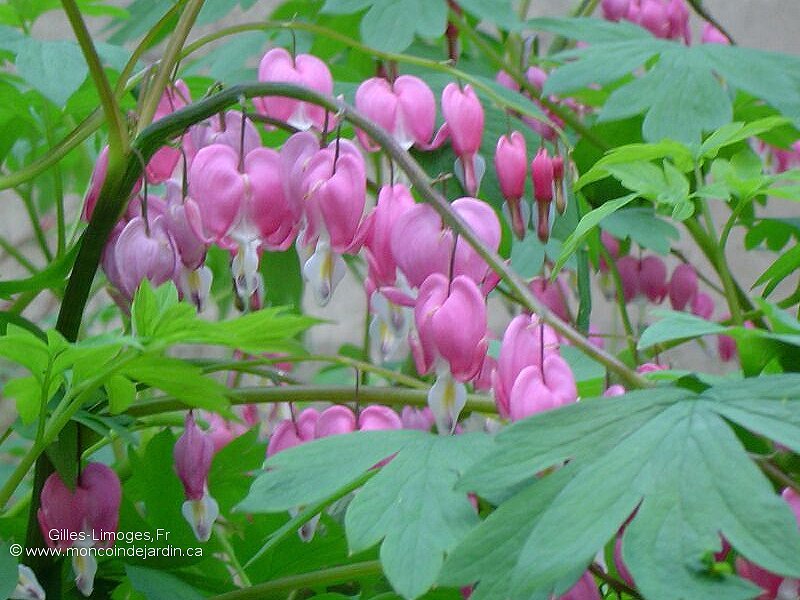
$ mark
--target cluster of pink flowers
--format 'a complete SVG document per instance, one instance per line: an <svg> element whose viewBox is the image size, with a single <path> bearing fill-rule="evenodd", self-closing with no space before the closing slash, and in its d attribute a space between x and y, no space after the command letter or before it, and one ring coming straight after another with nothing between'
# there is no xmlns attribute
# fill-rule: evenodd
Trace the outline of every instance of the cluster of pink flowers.
<svg viewBox="0 0 800 600"><path fill-rule="evenodd" d="M651 32L656 37L667 39L681 39L688 45L691 41L691 32L689 26L689 10L684 0L603 0L601 5L604 17L613 21L626 20L637 24Z"/></svg>

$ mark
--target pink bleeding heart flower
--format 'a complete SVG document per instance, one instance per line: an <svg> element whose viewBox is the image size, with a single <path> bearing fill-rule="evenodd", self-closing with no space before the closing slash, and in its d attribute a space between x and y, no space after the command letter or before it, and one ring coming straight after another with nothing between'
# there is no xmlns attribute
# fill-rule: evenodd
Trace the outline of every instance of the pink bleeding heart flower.
<svg viewBox="0 0 800 600"><path fill-rule="evenodd" d="M725 362L729 362L738 356L738 352L735 340L731 336L725 335L718 335L717 339L718 353L721 361Z"/></svg>
<svg viewBox="0 0 800 600"><path fill-rule="evenodd" d="M84 201L81 218L87 222L91 219L107 175L109 158L108 154L109 150L107 145L101 150L91 176L89 188L85 196ZM131 192L131 196L138 194L141 188L141 178L135 184Z"/></svg>
<svg viewBox="0 0 800 600"><path fill-rule="evenodd" d="M593 576L590 571L586 571L576 583L564 594L559 596L558 600L601 600L602 598L599 592Z"/></svg>
<svg viewBox="0 0 800 600"><path fill-rule="evenodd" d="M601 6L604 18L611 21L618 21L625 18L627 16L631 2L631 0L602 0Z"/></svg>
<svg viewBox="0 0 800 600"><path fill-rule="evenodd" d="M510 136L501 136L497 144L495 155L495 168L502 193L506 201L511 217L512 230L519 239L523 239L527 228L527 224L522 212L521 199L525 192L525 186L527 175L527 151L525 139L518 131L513 131Z"/></svg>
<svg viewBox="0 0 800 600"><path fill-rule="evenodd" d="M450 138L453 149L458 158L456 162L456 172L460 179L467 194L473 196L477 193L485 168L484 162L478 153L481 145L484 128L484 111L479 99L470 85L466 85L462 88L454 82L444 88L442 95L442 108L445 120L446 133ZM439 132L443 137L445 133Z"/></svg>
<svg viewBox="0 0 800 600"><path fill-rule="evenodd" d="M145 279L149 280L153 287L157 287L174 278L178 270L179 259L163 216L158 216L148 224L144 217L135 217L128 222L114 241L113 255L114 269L106 272L110 280L128 301L132 300L141 281Z"/></svg>
<svg viewBox="0 0 800 600"><path fill-rule="evenodd" d="M555 196L555 203L557 212L563 215L566 209L568 194L567 187L566 168L563 155L557 154L552 158L553 170L553 185Z"/></svg>
<svg viewBox="0 0 800 600"><path fill-rule="evenodd" d="M476 391L484 391L488 392L492 389L494 373L497 368L497 360L488 353L488 347L487 350L487 354L485 355L478 373L472 380L473 386ZM487 330L486 337L487 341L493 337L491 332Z"/></svg>
<svg viewBox="0 0 800 600"><path fill-rule="evenodd" d="M417 288L433 273L449 274L451 262L454 275L466 275L482 286L483 291L487 293L498 283L486 263L469 244L459 238L454 247L452 231L444 227L441 218L429 204L417 204L404 212L398 219L392 230L391 249L397 265L412 288ZM500 244L501 228L496 213L488 204L474 198L464 197L452 202L452 209L462 217L486 246L496 250Z"/></svg>
<svg viewBox="0 0 800 600"><path fill-rule="evenodd" d="M685 264L681 264L675 268L669 281L668 290L671 305L674 310L681 311L694 300L698 292L698 282L697 273L691 265Z"/></svg>
<svg viewBox="0 0 800 600"><path fill-rule="evenodd" d="M380 430L401 429L403 425L400 416L389 407L375 405L366 407L356 416L349 407L341 405L335 405L324 410L320 415L316 425L316 438L320 438L360 431Z"/></svg>
<svg viewBox="0 0 800 600"><path fill-rule="evenodd" d="M161 183L171 178L181 157L180 149L168 146L164 146L155 152L145 168L147 180L152 184ZM184 107L192 101L187 85L181 80L177 80L174 85L169 85L165 88L154 115L153 120L155 122L171 114L177 110Z"/></svg>
<svg viewBox="0 0 800 600"><path fill-rule="evenodd" d="M82 214L82 218L86 221L90 220L97 202L99 198L101 190L106 178L109 160L109 149L106 145L101 151L99 155L91 176L89 188L85 196Z"/></svg>
<svg viewBox="0 0 800 600"><path fill-rule="evenodd" d="M44 538L48 546L62 551L74 546L107 548L113 545L113 537L105 534L112 534L117 531L122 490L119 479L115 472L107 466L99 463L89 463L80 473L73 492L68 488L58 473L51 474L42 488L37 518ZM92 594L97 565L95 556L75 554L72 560L76 586L85 597ZM56 541L50 533L53 529L70 534L59 536Z"/></svg>
<svg viewBox="0 0 800 600"><path fill-rule="evenodd" d="M495 78L496 83L497 83L509 90L516 92L520 92L520 86L514 78L509 74L505 71L501 70L497 74Z"/></svg>
<svg viewBox="0 0 800 600"><path fill-rule="evenodd" d="M549 220L550 208L554 195L554 174L553 161L546 148L541 148L537 153L531 164L531 169L534 193L538 211L537 234L540 240L545 243L549 240L550 230Z"/></svg>
<svg viewBox="0 0 800 600"><path fill-rule="evenodd" d="M710 23L706 22L702 28L701 42L705 44L713 44L730 45L730 40L716 27Z"/></svg>
<svg viewBox="0 0 800 600"><path fill-rule="evenodd" d="M636 367L636 372L640 374L645 374L663 371L668 369L668 365L661 365L654 363L644 363Z"/></svg>
<svg viewBox="0 0 800 600"><path fill-rule="evenodd" d="M510 414L511 392L517 379L522 371L529 366L541 366L546 355L558 352L559 340L554 330L541 322L537 316L523 314L514 318L505 331L498 356L497 367L492 377L495 402L501 417L509 418Z"/></svg>
<svg viewBox="0 0 800 600"><path fill-rule="evenodd" d="M391 83L383 78L377 77L366 80L357 89L355 99L356 108L391 134L399 144L406 150L415 145L423 149L428 147L435 127L436 107L434 95L430 88L423 80L411 75L402 75ZM365 133L358 129L357 136L366 150L373 153L379 149Z"/></svg>
<svg viewBox="0 0 800 600"><path fill-rule="evenodd" d="M326 148L319 151L310 159L303 181L306 216L306 227L300 242L310 256L303 266L304 276L310 283L318 304L324 305L328 303L336 286L344 274L344 266L340 254L358 252L368 232L368 224L365 220L364 211L366 204L366 177L364 161L356 146L346 140L337 140Z"/></svg>
<svg viewBox="0 0 800 600"><path fill-rule="evenodd" d="M618 384L613 384L607 388L603 394L604 397L612 397L621 396L626 393L626 389L622 385Z"/></svg>
<svg viewBox="0 0 800 600"><path fill-rule="evenodd" d="M435 419L432 412L429 407L419 408L408 406L404 406L401 412L402 429L412 429L424 431L430 431L435 423Z"/></svg>
<svg viewBox="0 0 800 600"><path fill-rule="evenodd" d="M181 263L187 270L194 270L198 268L204 263L208 247L207 243L198 232L202 230L202 219L198 204L190 197L182 197L181 183L171 180L166 183L166 203L163 210L164 219ZM148 215L153 214L148 206Z"/></svg>
<svg viewBox="0 0 800 600"><path fill-rule="evenodd" d="M212 440L214 453L218 452L238 437L249 431L248 425L252 426L252 423L247 425L234 421L227 420L215 413L204 413L203 418L208 424L208 429L205 435Z"/></svg>
<svg viewBox="0 0 800 600"><path fill-rule="evenodd" d="M266 456L269 457L279 452L298 445L311 441L315 438L316 427L320 414L316 409L309 408L302 411L296 419L285 419L278 424L273 431L270 437L267 449Z"/></svg>
<svg viewBox="0 0 800 600"><path fill-rule="evenodd" d="M197 426L192 411L189 411L185 419L184 432L175 444L174 451L175 470L183 486L186 499L182 507L182 513L199 541L204 542L210 538L213 525L219 514L219 508L217 503L208 491L208 478L214 453L214 443L211 437Z"/></svg>
<svg viewBox="0 0 800 600"><path fill-rule="evenodd" d="M557 408L577 401L577 388L573 374L569 366L561 356L555 353L548 353L543 359L541 365L534 365L526 367L520 372L513 385L509 399L509 416L511 420L519 420L537 413Z"/></svg>
<svg viewBox="0 0 800 600"><path fill-rule="evenodd" d="M373 291L382 287L394 285L397 278L397 263L392 252L392 231L402 215L415 206L415 202L408 188L402 184L386 185L381 188L375 208L367 218L369 222L367 235L364 244L369 273L365 285L369 296Z"/></svg>
<svg viewBox="0 0 800 600"><path fill-rule="evenodd" d="M415 204L400 215L391 231L390 250L397 265L412 288L419 288L432 273L447 273L453 249L452 232L443 227L441 218L429 204Z"/></svg>
<svg viewBox="0 0 800 600"><path fill-rule="evenodd" d="M262 82L289 83L307 87L324 95L331 95L333 91L333 80L327 65L317 57L307 54L300 54L294 57L284 48L274 48L266 53L260 62L257 79ZM258 111L271 118L285 122L298 129L304 130L314 127L322 130L325 119L325 108L290 98L274 96L253 99Z"/></svg>
<svg viewBox="0 0 800 600"><path fill-rule="evenodd" d="M693 314L707 320L711 318L714 312L715 304L712 298L707 294L703 292L700 292L692 299L691 310Z"/></svg>
<svg viewBox="0 0 800 600"><path fill-rule="evenodd" d="M671 27L668 8L661 0L642 0L640 7L638 18L638 24L649 31L655 36L661 38L669 38Z"/></svg>
<svg viewBox="0 0 800 600"><path fill-rule="evenodd" d="M670 0L667 6L667 11L669 26L668 38L673 39L682 39L688 46L691 42L691 29L689 24L690 12L684 0Z"/></svg>
<svg viewBox="0 0 800 600"><path fill-rule="evenodd" d="M200 150L213 144L220 144L225 145L246 156L250 152L261 146L261 138L256 128L251 120L243 116L241 112L232 110L201 122L192 127L184 143L184 148L189 164Z"/></svg>
<svg viewBox="0 0 800 600"><path fill-rule="evenodd" d="M565 288L562 278L558 277L555 282L550 282L548 278L544 277L536 277L531 280L529 287L534 296L560 319L564 321L570 321L569 310L567 304L567 297Z"/></svg>
<svg viewBox="0 0 800 600"><path fill-rule="evenodd" d="M463 384L477 375L482 365L488 345L485 336L487 328L487 311L484 297L473 280L463 275L456 276L451 283L443 274L435 273L427 278L420 288L415 310L417 336L409 339L417 368L420 373L427 373L436 368L437 379L428 396L428 403L434 415L439 433L452 433L457 423L458 416L466 403L466 390Z"/></svg>
<svg viewBox="0 0 800 600"><path fill-rule="evenodd" d="M480 369L488 345L485 338L487 318L485 299L473 280L461 274L450 282L441 273L433 273L421 286L415 309L415 321L419 337L416 355L418 371L423 374L428 373L442 361L449 367L449 371L456 380L463 382L472 379Z"/></svg>
<svg viewBox="0 0 800 600"><path fill-rule="evenodd" d="M615 265L621 281L624 300L628 303L638 296L640 292L639 281L639 269L640 265L638 260L631 256L624 256L615 261Z"/></svg>

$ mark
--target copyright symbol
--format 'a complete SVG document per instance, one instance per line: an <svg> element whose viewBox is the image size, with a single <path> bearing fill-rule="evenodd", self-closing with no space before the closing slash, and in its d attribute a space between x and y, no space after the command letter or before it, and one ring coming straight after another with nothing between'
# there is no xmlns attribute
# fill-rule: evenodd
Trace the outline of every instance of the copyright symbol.
<svg viewBox="0 0 800 600"><path fill-rule="evenodd" d="M18 544L12 544L9 549L10 549L10 554L14 557L18 557L22 555L23 549L22 545Z"/></svg>

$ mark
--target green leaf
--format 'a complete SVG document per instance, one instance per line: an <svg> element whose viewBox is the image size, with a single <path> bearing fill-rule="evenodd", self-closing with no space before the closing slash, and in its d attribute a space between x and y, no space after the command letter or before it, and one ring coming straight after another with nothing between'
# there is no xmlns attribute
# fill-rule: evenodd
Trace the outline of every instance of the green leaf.
<svg viewBox="0 0 800 600"><path fill-rule="evenodd" d="M458 476L489 448L489 438L483 434L443 437L417 431L400 430L396 431L372 431L333 436L277 453L264 463L267 470L255 480L248 495L236 510L248 512L279 511L302 505L312 505L333 495L388 457L392 459L357 492L346 513L345 524L351 552L360 552L382 541L380 555L385 573L395 590L406 598L418 598L436 581L445 554L477 523L477 517L465 494L452 491Z"/></svg>
<svg viewBox="0 0 800 600"><path fill-rule="evenodd" d="M619 239L629 238L643 248L652 250L662 255L668 255L673 241L677 241L680 237L678 230L669 222L657 216L650 207L635 207L617 211L603 219L600 223L600 227Z"/></svg>
<svg viewBox="0 0 800 600"><path fill-rule="evenodd" d="M18 579L18 565L17 561L11 554L8 543L0 540L0 597L5 598L10 597L16 586Z"/></svg>
<svg viewBox="0 0 800 600"><path fill-rule="evenodd" d="M729 97L703 59L703 55L694 51L694 47L672 46L661 53L660 59L654 68L632 82L615 90L609 97L600 115L600 120L618 120L647 111L642 129L645 140L655 142L666 138L689 144L699 145L703 132L716 130L732 119L732 105Z"/></svg>
<svg viewBox="0 0 800 600"><path fill-rule="evenodd" d="M446 26L447 6L443 0L373 0L372 5L362 19L360 29L362 41L367 45L381 51L392 52L401 52L410 46L416 34L426 37L436 37L442 35Z"/></svg>
<svg viewBox="0 0 800 600"><path fill-rule="evenodd" d="M588 184L602 179L608 176L609 172L607 168L609 165L634 163L659 159L670 158L679 169L684 172L692 170L694 165L694 161L691 151L683 144L669 140L663 140L653 144L641 143L629 144L615 148L607 152L604 156L594 163L590 169L580 177L575 186L577 190Z"/></svg>
<svg viewBox="0 0 800 600"><path fill-rule="evenodd" d="M607 202L583 216L574 231L565 241L562 247L561 252L553 267L551 278L554 278L563 267L567 261L578 249L581 244L585 239L604 218L628 204L632 201L637 198L638 194L630 194L630 195L615 199Z"/></svg>
<svg viewBox="0 0 800 600"><path fill-rule="evenodd" d="M640 337L637 347L642 349L666 342L688 339L709 335L724 333L729 329L723 325L705 320L689 313L666 310L656 310L651 313L660 318L657 322L647 328Z"/></svg>
<svg viewBox="0 0 800 600"><path fill-rule="evenodd" d="M521 29L524 25L514 11L512 4L510 0L459 0L459 6L479 19L493 23L502 29L511 30Z"/></svg>
<svg viewBox="0 0 800 600"><path fill-rule="evenodd" d="M478 522L478 518L466 495L453 490L460 472L484 455L487 449L488 438L483 434L471 434L456 437L429 435L405 447L375 476L369 480L357 494L347 510L345 524L351 552L364 551L382 540L380 556L384 572L395 590L407 599L418 598L435 583L445 556Z"/></svg>
<svg viewBox="0 0 800 600"><path fill-rule="evenodd" d="M105 384L105 389L107 394L110 410L114 415L123 412L132 405L136 397L136 387L127 377L120 375L113 375Z"/></svg>
<svg viewBox="0 0 800 600"><path fill-rule="evenodd" d="M771 116L748 123L734 122L723 126L704 140L700 148L699 156L706 159L712 159L716 157L720 149L759 135L786 124L789 120L781 116Z"/></svg>
<svg viewBox="0 0 800 600"><path fill-rule="evenodd" d="M16 62L17 71L28 83L59 107L63 106L70 97L81 85L89 72L82 54L76 43L65 41L42 41L29 38L19 46Z"/></svg>
<svg viewBox="0 0 800 600"><path fill-rule="evenodd" d="M759 277L753 285L754 288L767 282L762 295L766 298L784 279L793 274L800 264L800 244L797 244L774 261Z"/></svg>
<svg viewBox="0 0 800 600"><path fill-rule="evenodd" d="M724 384L696 394L687 390L664 388L636 392L617 398L592 400L540 414L510 426L496 437L494 452L471 468L458 488L493 494L529 483L541 487L530 475L570 458L571 479L554 486L553 495L534 513L512 498L499 506L493 527L510 531L511 524L535 522L514 561L499 560L492 565L492 580L511 579L504 592L482 596L493 600L552 591L569 580L574 581L599 549L605 545L636 507L640 507L624 538L623 555L644 598L702 598L745 599L758 592L739 580L710 571L703 562L704 555L719 550L723 534L742 555L771 571L794 578L800 571L800 536L790 510L750 459L736 436L718 414L728 413L744 426L800 443L800 424L797 417L800 399L800 377L793 375ZM474 581L475 575L485 576L485 571L465 573L464 556L476 555L479 536L471 535L452 554L461 558L461 574ZM781 424L780 419L794 410L796 414ZM444 576L447 583L461 583Z"/></svg>
<svg viewBox="0 0 800 600"><path fill-rule="evenodd" d="M439 581L441 585L463 586L479 583L470 596L470 600L488 600L512 597L511 580L508 575L516 564L518 556L538 521L538 517L570 480L574 474L574 468L567 466L525 488L502 505L477 527L473 529L447 558ZM551 595L544 592L533 598L545 600Z"/></svg>
<svg viewBox="0 0 800 600"><path fill-rule="evenodd" d="M121 375L135 381L139 381L151 387L159 389L189 406L215 411L222 411L229 405L226 396L228 389L218 382L203 375L202 369L181 360L160 355L147 354L137 358L125 367Z"/></svg>
<svg viewBox="0 0 800 600"><path fill-rule="evenodd" d="M162 600L168 597L172 600L199 600L205 597L200 592L177 577L167 572L130 565L125 565L125 572L133 588L144 595L149 600Z"/></svg>
<svg viewBox="0 0 800 600"><path fill-rule="evenodd" d="M326 1L321 10L322 13L329 14L350 14L368 8L373 4L374 0L326 0Z"/></svg>
<svg viewBox="0 0 800 600"><path fill-rule="evenodd" d="M237 510L250 513L275 512L317 502L332 495L376 464L396 452L408 443L423 436L420 432L405 430L395 431L360 432L329 437L282 451L269 458L264 465L268 470L256 477L246 498L237 506Z"/></svg>
<svg viewBox="0 0 800 600"><path fill-rule="evenodd" d="M613 23L606 20L595 18L563 18L540 18L528 20L528 25L534 29L546 31L570 39L575 39L587 42L591 44L600 44L613 43L621 41L657 42L659 46L664 45L659 40L655 40L651 34L639 26L623 21Z"/></svg>

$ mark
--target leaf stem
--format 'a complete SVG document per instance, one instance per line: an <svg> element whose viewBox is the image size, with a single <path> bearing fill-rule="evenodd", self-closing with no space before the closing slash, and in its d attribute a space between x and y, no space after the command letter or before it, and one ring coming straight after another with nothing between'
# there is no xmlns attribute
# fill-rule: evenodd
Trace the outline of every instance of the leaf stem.
<svg viewBox="0 0 800 600"><path fill-rule="evenodd" d="M626 334L626 341L633 360L637 365L639 362L639 357L638 353L635 333L628 313L626 300L624 296L624 289L621 277L615 261L603 244L599 244L599 250L609 268L614 284L616 299L622 321Z"/></svg>
<svg viewBox="0 0 800 600"><path fill-rule="evenodd" d="M687 0L688 3L692 8L696 14L716 28L726 37L727 37L731 45L736 45L736 42L727 29L706 10L703 4L702 0Z"/></svg>
<svg viewBox="0 0 800 600"><path fill-rule="evenodd" d="M204 3L204 0L188 0L182 12L173 34L170 39L152 83L148 87L139 117L137 132L141 133L152 121L163 93L166 88L175 67L180 58L186 40Z"/></svg>
<svg viewBox="0 0 800 600"><path fill-rule="evenodd" d="M365 577L378 576L382 573L380 561L376 560L339 566L282 578L266 582L244 589L237 590L215 596L211 600L267 600L281 598L286 598L287 594L294 590L343 583Z"/></svg>
<svg viewBox="0 0 800 600"><path fill-rule="evenodd" d="M341 488L332 495L312 505L306 507L297 515L271 534L265 543L247 562L243 568L247 568L267 552L273 548L327 507L360 487L379 471L371 470L366 472L353 481Z"/></svg>
<svg viewBox="0 0 800 600"><path fill-rule="evenodd" d="M99 96L104 115L109 127L109 163L114 163L121 160L128 147L128 133L116 99L113 93L90 34L83 19L79 8L75 0L61 0L63 6L82 51L95 86Z"/></svg>

